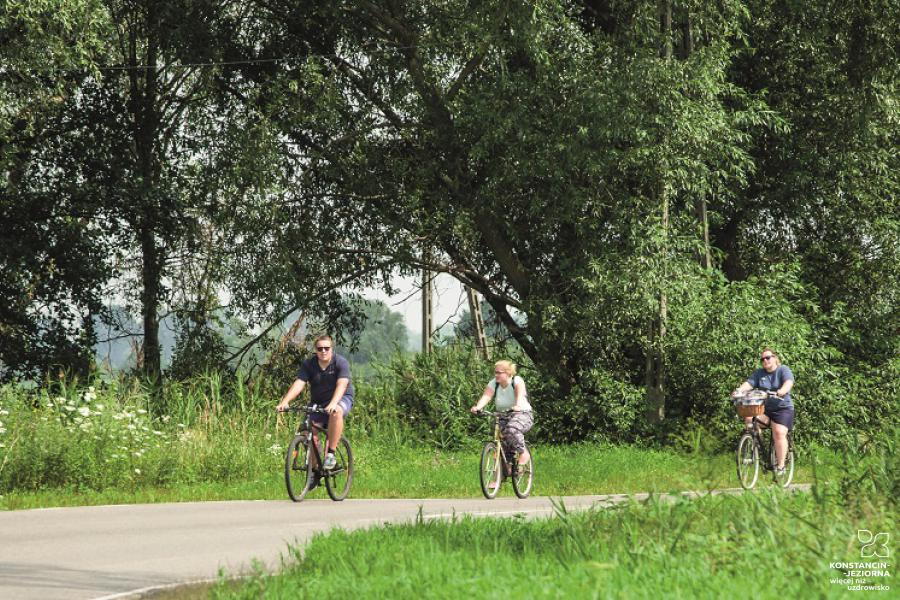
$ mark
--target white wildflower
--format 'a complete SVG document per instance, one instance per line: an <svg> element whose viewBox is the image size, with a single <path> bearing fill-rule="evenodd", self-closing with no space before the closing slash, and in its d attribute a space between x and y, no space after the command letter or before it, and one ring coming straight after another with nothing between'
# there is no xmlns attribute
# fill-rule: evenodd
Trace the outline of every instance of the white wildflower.
<svg viewBox="0 0 900 600"><path fill-rule="evenodd" d="M86 417L90 416L91 412L89 408L85 406L83 406L78 408L78 413L85 417Z"/></svg>
<svg viewBox="0 0 900 600"><path fill-rule="evenodd" d="M2 409L0 409L0 416L6 416L10 414L8 410Z"/></svg>
<svg viewBox="0 0 900 600"><path fill-rule="evenodd" d="M171 418L170 415L165 415L163 416L162 417L162 421L163 423L167 423Z"/></svg>
<svg viewBox="0 0 900 600"><path fill-rule="evenodd" d="M153 430L153 434L158 436L162 436L163 434L163 432L158 430Z"/></svg>
<svg viewBox="0 0 900 600"><path fill-rule="evenodd" d="M134 470L135 474L141 475L141 470L139 468L135 468Z"/></svg>
<svg viewBox="0 0 900 600"><path fill-rule="evenodd" d="M142 415L147 414L147 411L144 409L138 409L136 413Z"/></svg>
<svg viewBox="0 0 900 600"><path fill-rule="evenodd" d="M76 409L74 405L67 404L62 407L66 410L66 411L71 412L75 411Z"/></svg>
<svg viewBox="0 0 900 600"><path fill-rule="evenodd" d="M270 453L277 456L281 454L282 450L281 446L277 443L274 443L269 449Z"/></svg>
<svg viewBox="0 0 900 600"><path fill-rule="evenodd" d="M103 404L97 403L94 407L97 411L101 411L104 410L105 406Z"/></svg>

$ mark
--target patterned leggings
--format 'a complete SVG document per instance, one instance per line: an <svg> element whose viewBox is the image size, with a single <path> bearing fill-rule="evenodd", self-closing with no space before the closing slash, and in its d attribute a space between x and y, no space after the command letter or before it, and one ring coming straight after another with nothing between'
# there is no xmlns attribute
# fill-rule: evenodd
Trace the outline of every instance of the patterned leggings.
<svg viewBox="0 0 900 600"><path fill-rule="evenodd" d="M533 415L531 411L526 412L520 411L511 414L501 416L499 421L504 452L509 456L516 452L520 453L525 450L525 441L524 434L530 430L533 426Z"/></svg>

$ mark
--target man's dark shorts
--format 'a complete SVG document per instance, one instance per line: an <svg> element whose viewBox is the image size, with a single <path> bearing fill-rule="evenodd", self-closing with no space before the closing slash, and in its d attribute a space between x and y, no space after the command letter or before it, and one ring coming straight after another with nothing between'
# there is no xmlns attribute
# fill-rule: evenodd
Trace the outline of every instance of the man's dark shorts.
<svg viewBox="0 0 900 600"><path fill-rule="evenodd" d="M789 430L792 430L794 422L795 412L794 407L786 407L782 408L774 408L772 409L766 408L764 414L773 421L784 426Z"/></svg>
<svg viewBox="0 0 900 600"><path fill-rule="evenodd" d="M314 413L310 413L310 418L312 422L324 428L328 426L329 414L324 412L316 412ZM339 406L343 409L344 417L348 416L353 404L353 397L348 395L344 395L339 402Z"/></svg>

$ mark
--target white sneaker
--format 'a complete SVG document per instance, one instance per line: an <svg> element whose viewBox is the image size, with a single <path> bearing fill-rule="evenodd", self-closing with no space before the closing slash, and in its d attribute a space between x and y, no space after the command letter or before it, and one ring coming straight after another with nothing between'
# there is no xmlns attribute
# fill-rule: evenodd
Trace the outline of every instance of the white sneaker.
<svg viewBox="0 0 900 600"><path fill-rule="evenodd" d="M335 468L337 460L332 452L327 453L323 463L324 470L331 470Z"/></svg>

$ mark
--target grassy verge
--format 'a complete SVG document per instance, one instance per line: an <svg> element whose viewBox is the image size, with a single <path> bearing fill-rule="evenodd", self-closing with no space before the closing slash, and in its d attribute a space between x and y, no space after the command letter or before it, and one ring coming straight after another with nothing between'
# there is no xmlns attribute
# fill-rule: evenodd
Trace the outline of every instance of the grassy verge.
<svg viewBox="0 0 900 600"><path fill-rule="evenodd" d="M539 446L535 448L536 478L534 495L561 495L700 490L737 486L730 455L706 456L622 446L602 446L595 443L566 446ZM373 440L354 440L356 474L350 498L477 497L481 494L478 481L479 446L475 445L456 451L439 451L420 445L399 445ZM223 481L176 481L169 485L156 485L131 481L97 490L87 486L65 486L27 491L12 490L0 497L0 508L7 510L57 506L223 500L286 499L281 456L271 455L249 464L245 478L233 473ZM797 482L810 481L813 473L809 465L798 467ZM327 497L323 488L311 493L310 498ZM833 472L835 467L820 467L820 473ZM506 486L500 494L512 494Z"/></svg>
<svg viewBox="0 0 900 600"><path fill-rule="evenodd" d="M259 574L239 587L222 584L209 594L216 599L313 597L319 590L351 590L357 598L442 598L481 597L502 591L526 598L723 598L846 597L852 584L897 587L896 574L853 577L831 563L860 561L859 530L896 532L897 508L869 502L863 510L851 509L834 486L829 490L819 487L813 493L787 494L774 489L736 496L707 496L696 500L667 502L657 500L580 513L559 512L555 518L541 520L464 518L452 521L427 521L348 532L339 530L316 536L306 547L291 549L295 562L279 575Z"/></svg>

